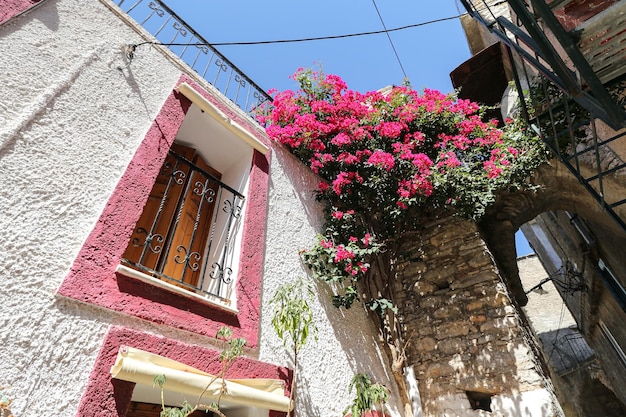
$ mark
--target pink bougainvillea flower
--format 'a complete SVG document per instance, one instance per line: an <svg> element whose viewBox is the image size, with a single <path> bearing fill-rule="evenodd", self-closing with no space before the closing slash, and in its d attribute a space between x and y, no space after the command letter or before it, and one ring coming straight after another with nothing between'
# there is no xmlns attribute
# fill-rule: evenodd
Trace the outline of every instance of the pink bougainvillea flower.
<svg viewBox="0 0 626 417"><path fill-rule="evenodd" d="M359 162L359 158L355 155L351 154L352 153L342 152L344 153L340 153L337 157L337 162L342 162L348 165L354 164Z"/></svg>
<svg viewBox="0 0 626 417"><path fill-rule="evenodd" d="M355 172L349 172L341 171L337 176L333 182L333 190L337 195L341 195L344 187L352 184L354 180L358 183L363 183L363 178Z"/></svg>
<svg viewBox="0 0 626 417"><path fill-rule="evenodd" d="M340 147L345 145L349 145L351 144L353 140L351 139L349 135L344 132L341 132L331 139L331 143L336 146Z"/></svg>
<svg viewBox="0 0 626 417"><path fill-rule="evenodd" d="M541 155L530 148L526 129L516 121L508 120L504 130L498 129L496 121L483 121L478 104L430 89L419 92L405 86L364 93L351 91L340 77L301 68L292 77L301 84L298 91L272 92L273 102L268 106L269 112L261 118L269 137L287 148L323 179L318 185L318 197L329 210L328 236L320 240L315 250L301 254L312 270L319 262L313 258L318 255L331 260L318 270L319 274L347 278L352 281L368 270L368 256L376 255L381 243L394 238L388 234L396 227L409 227L405 221L397 223L399 209L442 201L474 218L485 212L484 201L492 201L494 191L518 172L525 174L531 171L519 165L528 160L541 159ZM484 190L488 198L475 198ZM376 235L364 232L373 228ZM376 225L385 225L377 230Z"/></svg>
<svg viewBox="0 0 626 417"><path fill-rule="evenodd" d="M350 251L351 250L346 249L344 245L338 245L336 249L336 253L334 258L334 262L337 263L344 260L348 259L352 259L355 255L354 252Z"/></svg>
<svg viewBox="0 0 626 417"><path fill-rule="evenodd" d="M329 249L327 248L332 248L334 247L334 243L331 241L327 239L321 239L320 241L320 245L324 248Z"/></svg>
<svg viewBox="0 0 626 417"><path fill-rule="evenodd" d="M367 161L371 165L377 166L382 168L387 171L391 171L395 164L395 160L392 154L379 150L375 150L370 156Z"/></svg>
<svg viewBox="0 0 626 417"><path fill-rule="evenodd" d="M375 129L381 136L393 139L400 137L401 133L407 127L405 123L390 121L392 122L382 122L377 125Z"/></svg>
<svg viewBox="0 0 626 417"><path fill-rule="evenodd" d="M351 184L352 181L350 179L349 173L345 172L340 172L337 176L335 180L333 182L333 189L335 193L335 194L340 195L344 186Z"/></svg>

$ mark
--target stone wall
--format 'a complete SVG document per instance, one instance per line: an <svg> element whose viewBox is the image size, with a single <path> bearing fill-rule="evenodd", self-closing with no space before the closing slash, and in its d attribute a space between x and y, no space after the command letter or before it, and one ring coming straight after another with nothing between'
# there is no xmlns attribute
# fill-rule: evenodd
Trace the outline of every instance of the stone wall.
<svg viewBox="0 0 626 417"><path fill-rule="evenodd" d="M541 371L526 334L522 329L520 319L495 266L492 257L474 224L457 218L446 217L424 222L421 231L405 239L398 250L397 273L401 286L394 295L404 339L408 341L406 348L408 363L413 366L418 382L425 416L525 415L546 417L561 415L560 408Z"/></svg>

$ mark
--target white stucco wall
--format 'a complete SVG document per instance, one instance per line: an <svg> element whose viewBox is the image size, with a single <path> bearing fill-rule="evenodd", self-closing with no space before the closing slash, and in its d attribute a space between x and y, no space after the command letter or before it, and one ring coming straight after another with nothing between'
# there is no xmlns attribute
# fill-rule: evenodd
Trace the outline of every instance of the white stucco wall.
<svg viewBox="0 0 626 417"><path fill-rule="evenodd" d="M353 397L353 393L348 392L349 383L356 372L369 374L373 381L394 389L393 378L380 363L387 363L383 352L376 347L376 330L361 306L357 304L349 310L340 310L331 305L331 290L326 284L313 282L316 296L312 305L316 325L319 329L318 341L310 340L299 358L303 370L296 388L299 416L325 415L340 416ZM273 154L270 188L270 220L268 224L266 259L264 282L264 301L269 300L280 285L307 276L298 257L297 250L311 247L315 236L321 229L321 215L320 208L313 198L312 190L316 189L319 178L285 150L277 148ZM290 361L280 340L275 336L270 323L272 315L271 306L263 302L262 318L263 340L261 345L260 360L290 366ZM388 412L395 416L401 407L393 400L397 392L393 390Z"/></svg>
<svg viewBox="0 0 626 417"><path fill-rule="evenodd" d="M121 44L139 42L143 39L98 0L48 0L36 9L0 26L0 61L2 87L0 91L0 247L3 257L0 267L0 387L13 401L11 409L19 417L49 415L74 416L108 326L121 325L191 343L209 346L208 339L61 298L54 295L150 124L181 72L153 48L142 49L136 63L126 67L121 54ZM298 414L338 416L349 403L348 384L355 372L368 372L376 381L394 387L380 362L382 355L375 346L375 330L359 307L343 313L330 305L327 287L316 286L318 293L313 306L320 339L306 348L301 357ZM317 184L314 176L283 151L277 150L272 157L269 214L263 299L268 300L280 284L304 274L296 250L310 245L320 224L320 212L309 192ZM263 303L260 351L248 355L278 365L290 365L289 358L270 326L271 310ZM395 396L391 396L390 412L399 409Z"/></svg>

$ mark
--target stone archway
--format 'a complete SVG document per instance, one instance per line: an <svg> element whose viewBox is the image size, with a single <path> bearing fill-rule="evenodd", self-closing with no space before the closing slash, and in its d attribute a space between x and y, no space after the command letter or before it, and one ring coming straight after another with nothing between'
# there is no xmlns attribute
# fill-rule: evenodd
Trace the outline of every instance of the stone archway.
<svg viewBox="0 0 626 417"><path fill-rule="evenodd" d="M521 285L516 259L515 240L514 236L519 227L544 212L561 210L575 213L592 225L594 229L607 240L622 240L623 232L619 226L561 162L553 160L538 169L531 179L533 183L539 186L539 190L520 192L503 192L499 194L496 201L479 224L479 228L487 245L491 251L513 297L520 306L526 305L527 298ZM607 177L604 181L606 194L626 195L626 186L619 178ZM617 213L626 219L626 210Z"/></svg>
<svg viewBox="0 0 626 417"><path fill-rule="evenodd" d="M371 274L367 290L370 295L383 295L391 299L398 308L398 313L387 318L385 331L395 346L390 354L394 374L402 373L401 366L412 367L418 382L424 415L465 415L472 410L472 397L480 396L482 406L507 415L514 415L522 409L534 410L528 415L557 416L562 414L538 355L537 347L528 332L518 307L525 305L527 299L520 281L516 258L514 234L521 225L543 212L555 210L566 210L592 220L595 227L617 236L621 230L569 171L560 163L554 161L541 167L532 178L533 183L542 185L534 192L503 192L480 225L444 214L427 216L414 231L398 237L397 244L380 263L393 267L388 273ZM387 270L383 267L372 269L379 272ZM612 187L619 190L619 183L615 182Z"/></svg>
<svg viewBox="0 0 626 417"><path fill-rule="evenodd" d="M567 415L590 415L589 404L597 400L593 415L624 415L624 395L618 387L623 386L623 380L610 375L613 369L622 367L611 356L611 351L604 348L599 325L607 316L614 317L617 323L623 322L623 310L607 311L606 305L613 301L598 268L600 260L609 264L619 277L626 276L626 264L623 259L623 249L626 245L626 233L562 164L553 161L539 169L533 177L533 182L542 187L535 192L500 193L496 203L480 224L481 232L517 305L524 306L529 301L520 280L514 240L514 234L522 224L535 219L526 229L534 239L539 259L544 263L546 278L551 277L562 283L559 291L563 301L575 318L577 329L596 352L596 361L590 364L582 364L573 371L558 372L548 364L556 390L562 398L567 398ZM626 194L626 185L621 178L614 175L603 178L605 198L610 201L620 201ZM550 361L557 342L553 340L545 352L546 361ZM576 288L563 286L563 282L570 283L573 276L578 283ZM590 397L591 391L604 394ZM625 218L623 210L617 214Z"/></svg>

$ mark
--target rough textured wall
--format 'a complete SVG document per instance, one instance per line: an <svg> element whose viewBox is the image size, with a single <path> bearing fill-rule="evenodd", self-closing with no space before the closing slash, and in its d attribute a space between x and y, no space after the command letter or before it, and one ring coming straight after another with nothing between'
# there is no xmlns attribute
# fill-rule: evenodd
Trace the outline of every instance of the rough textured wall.
<svg viewBox="0 0 626 417"><path fill-rule="evenodd" d="M42 0L4 0L3 3L2 8L0 8L0 24L19 14L24 12L38 3Z"/></svg>
<svg viewBox="0 0 626 417"><path fill-rule="evenodd" d="M123 62L120 45L144 40L97 0L48 0L37 8L0 26L0 47L4 56L0 97L0 243L3 255L0 272L3 288L0 292L0 387L13 400L12 413L20 417L47 415L74 416L106 333L112 325L211 348L211 339L54 296L58 287L152 121L181 73L158 50L147 48L139 51L130 67ZM383 383L386 375L381 356L373 343L375 331L369 327L364 312L354 309L340 322L342 314L330 306L327 287L319 287L314 309L321 340L303 352L300 372L302 389L308 392L300 415L310 415L309 409L337 417L349 402L348 382L355 371L366 371ZM301 167L284 162L278 150L272 165L263 301L269 300L278 284L304 273L296 251L312 242L320 220L309 192L315 182ZM270 310L263 304L260 350L247 352L247 356L290 366L289 358L269 326Z"/></svg>
<svg viewBox="0 0 626 417"><path fill-rule="evenodd" d="M22 417L42 415L74 415L103 336L109 323L129 324L133 320L55 298L55 292L103 207L110 193L158 109L179 76L163 58L153 53L144 55L147 66L121 73L116 67L125 65L119 52L121 42L138 42L140 38L111 14L97 1L47 1L39 7L0 26L0 47L4 56L0 96L0 242L3 255L0 272L3 287L0 293L0 386L9 386L4 392L14 400L12 408L14 415Z"/></svg>
<svg viewBox="0 0 626 417"><path fill-rule="evenodd" d="M547 365L559 399L566 417L616 417L626 415L626 409L612 391L599 361L578 330L577 325L556 288L554 282L561 287L566 287L568 283L566 274L551 274L554 281L545 281L548 276L537 255L533 254L518 259L520 277L525 288L529 292L529 303L523 309L533 330L540 342L544 359Z"/></svg>
<svg viewBox="0 0 626 417"><path fill-rule="evenodd" d="M493 416L557 416L560 410L546 384L527 338L521 328L520 318L512 304L492 259L474 224L457 218L446 217L423 222L423 230L412 236L407 236L399 252L402 257L397 263L397 272L403 288L396 296L407 346L408 363L414 366L419 385L425 416L473 416L490 411ZM484 396L483 411L473 410L467 395L467 391L479 393L474 405Z"/></svg>
<svg viewBox="0 0 626 417"><path fill-rule="evenodd" d="M398 403L393 378L387 371L387 358L378 347L376 328L360 305L348 310L332 307L330 287L323 283L314 283L316 295L312 304L315 322L319 329L319 341L310 340L299 359L303 370L296 388L297 413L301 416L315 416L319 415L340 416L353 397L353 393L348 392L349 383L355 373L360 372L370 375L373 381L386 385L391 391L388 413L396 416L402 408ZM270 191L270 217L268 225L264 289L264 298L269 299L279 285L306 276L296 249L310 248L314 241L315 234L321 230L322 221L321 208L314 200L313 193L319 180L307 167L282 148L276 148L273 155ZM262 305L262 328L267 332L260 350L260 359L283 365L292 365L281 342L270 329L272 309L265 301Z"/></svg>

